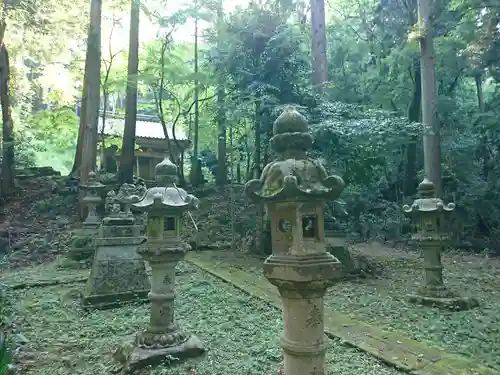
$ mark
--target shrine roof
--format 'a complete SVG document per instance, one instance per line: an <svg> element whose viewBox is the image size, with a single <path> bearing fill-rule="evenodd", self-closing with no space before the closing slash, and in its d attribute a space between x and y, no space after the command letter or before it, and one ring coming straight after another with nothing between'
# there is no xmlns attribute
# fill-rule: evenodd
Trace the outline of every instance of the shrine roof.
<svg viewBox="0 0 500 375"><path fill-rule="evenodd" d="M164 139L164 135L162 126L160 122L141 120L136 120L136 137L141 138L160 139ZM123 118L106 117L105 134L109 136L115 136L122 137L125 123ZM181 126L176 126L175 133L177 140L185 140L187 139L184 131ZM167 124L167 130L170 139L173 139L171 124ZM102 130L102 118L100 116L98 130L100 135Z"/></svg>

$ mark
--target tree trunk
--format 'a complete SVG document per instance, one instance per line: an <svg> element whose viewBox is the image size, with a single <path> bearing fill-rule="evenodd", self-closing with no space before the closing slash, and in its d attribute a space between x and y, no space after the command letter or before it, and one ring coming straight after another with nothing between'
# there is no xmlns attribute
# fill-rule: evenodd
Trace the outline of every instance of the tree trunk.
<svg viewBox="0 0 500 375"><path fill-rule="evenodd" d="M85 68L83 83L81 100L79 114L79 128L74 163L69 176L79 177L83 148L86 117L87 100L88 92L88 83L87 85L88 77L87 68ZM88 59L89 49L87 49L86 56L86 62Z"/></svg>
<svg viewBox="0 0 500 375"><path fill-rule="evenodd" d="M326 49L325 15L325 9L324 0L310 0L312 33L311 37L312 49L312 82L315 92L319 94L324 91L324 85L328 80L328 71Z"/></svg>
<svg viewBox="0 0 500 375"><path fill-rule="evenodd" d="M255 110L254 127L255 131L254 136L254 149L255 149L254 153L253 178L260 178L261 171L260 167L261 157L261 133L260 129L261 113L261 107L260 98L255 104Z"/></svg>
<svg viewBox="0 0 500 375"><path fill-rule="evenodd" d="M218 161L216 177L216 184L223 187L227 182L227 178L226 161L227 157L226 142L226 121L224 107L224 80L223 73L220 69L217 73L218 78L217 93L217 107L218 115L217 113L218 125ZM222 1L217 10L217 23L218 33L217 40L218 50L221 50L221 36L220 36L223 17Z"/></svg>
<svg viewBox="0 0 500 375"><path fill-rule="evenodd" d="M440 134L440 125L437 118L436 72L432 33L433 28L431 20L433 15L432 0L418 0L418 9L419 17L422 21L425 30L424 34L420 40L421 60L422 100L422 117L424 128L423 145L424 143L424 168L426 177L434 183L436 195L442 197L441 167Z"/></svg>
<svg viewBox="0 0 500 375"><path fill-rule="evenodd" d="M194 122L193 126L194 130L193 145L193 150L191 164L191 184L195 186L199 185L203 177L200 174L201 166L199 166L198 157L199 131L199 83L197 73L198 75L198 21L199 20L195 19L194 61L194 71L195 75L194 82Z"/></svg>
<svg viewBox="0 0 500 375"><path fill-rule="evenodd" d="M489 178L490 172L493 167L490 152L488 148L488 140L487 135L485 132L482 137L478 148L482 157L483 161L483 178L487 181ZM478 109L480 113L479 117L476 123L481 123L483 114L485 110L484 95L482 85L482 75L480 74L475 75L476 92L478 104Z"/></svg>
<svg viewBox="0 0 500 375"><path fill-rule="evenodd" d="M14 142L13 123L11 113L11 103L9 82L10 80L10 73L9 56L7 48L2 39L0 50L0 97L2 112L3 149L2 162L1 194L3 198L11 195L14 189ZM5 23L2 27L5 29Z"/></svg>
<svg viewBox="0 0 500 375"><path fill-rule="evenodd" d="M477 74L476 76L475 74L475 80L477 97L478 105L479 112L483 113L484 111L484 95L482 87L482 76L481 74Z"/></svg>
<svg viewBox="0 0 500 375"><path fill-rule="evenodd" d="M85 184L88 180L89 173L96 167L97 143L97 130L99 117L100 97L100 79L101 47L100 34L101 22L102 0L91 0L91 6L90 23L89 28L85 69L85 78L87 81L87 90L85 112L81 112L80 116L84 118L83 139L80 171L80 184ZM83 219L87 214L87 207L81 203L86 192L81 188L79 193L80 211L80 217Z"/></svg>
<svg viewBox="0 0 500 375"><path fill-rule="evenodd" d="M103 113L101 117L102 124L101 131L101 169L105 169L106 168L104 156L105 144L105 132L106 118L107 104L109 95L107 89L103 89Z"/></svg>
<svg viewBox="0 0 500 375"><path fill-rule="evenodd" d="M102 4L102 0L92 0L91 4L85 67L80 114L80 121L75 159L71 174L72 175L80 176L82 182L86 181L87 176L91 169L95 168L97 149L97 134L99 114L100 91L101 42L100 37ZM89 132L90 142L85 141L88 132Z"/></svg>
<svg viewBox="0 0 500 375"><path fill-rule="evenodd" d="M126 102L125 121L123 137L123 143L118 174L118 180L120 184L133 182L134 159L137 107L138 60L139 38L140 0L131 0L131 9L130 28L129 47L128 66L126 96Z"/></svg>
<svg viewBox="0 0 500 375"><path fill-rule="evenodd" d="M417 137L413 137L406 147L406 159L403 189L404 196L409 196L414 193L418 183L416 172L417 150ZM408 120L411 122L419 122L421 117L421 103L422 95L421 74L420 63L418 60L415 64L414 73L414 90L411 103L408 109Z"/></svg>

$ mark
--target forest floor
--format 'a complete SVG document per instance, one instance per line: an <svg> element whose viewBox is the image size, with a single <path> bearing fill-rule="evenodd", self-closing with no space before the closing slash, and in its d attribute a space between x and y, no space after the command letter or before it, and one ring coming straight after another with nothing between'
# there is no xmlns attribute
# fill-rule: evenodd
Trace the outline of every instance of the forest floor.
<svg viewBox="0 0 500 375"><path fill-rule="evenodd" d="M111 355L118 345L148 323L148 305L142 305L85 314L72 299L76 289L82 289L89 270L60 270L55 267L58 257L67 250L71 240L70 232L78 223L74 199L51 194L50 183L31 183L30 189L21 189L20 195L6 210L6 220L1 228L13 250L0 263L0 283L6 284L13 301L13 317L14 339L19 346L16 355L22 375L115 374L117 369ZM427 307L419 307L405 302L404 295L416 289L422 277L422 265L418 254L372 244L357 247L366 255L383 264L382 274L378 277L342 282L329 289L326 299L327 306L334 310L388 330L398 331L407 336L444 350L470 357L476 362L500 371L500 260L479 256L450 253L444 256L446 283L464 295L473 295L480 300L481 306L473 310L461 312L447 312ZM280 311L187 263L180 263L178 270L176 311L179 321L206 344L208 352L201 360L190 361L169 369L165 365L144 374L234 375L275 375L281 358L278 340L282 326ZM199 228L198 239L224 248L230 240L231 227L228 201L236 200L235 215L239 249L246 249L248 233L243 230L252 219L252 209L239 198L240 192L221 191L206 189L199 212L192 213ZM365 353L350 347L338 340L331 340L327 357L329 373L342 374L403 374ZM223 251L218 256L262 279L262 259L239 252Z"/></svg>
<svg viewBox="0 0 500 375"><path fill-rule="evenodd" d="M73 298L83 287L83 283L71 283L71 279L78 280L86 271L73 272L72 278L66 270L59 274L52 265L40 265L22 271L21 275L13 273L11 277L4 275L2 280L15 288L16 283L33 283L49 280L59 280L59 285L18 289L12 291L11 296L14 300L14 323L17 333L23 344L17 355L19 373L25 375L104 375L117 373L119 369L112 357L119 344L129 340L139 330L147 326L149 317L148 305L128 306L112 310L83 313L79 305ZM142 374L157 375L163 374L176 375L275 375L282 356L278 341L282 328L281 312L227 284L191 265L183 262L178 265L176 312L177 318L184 328L200 337L208 352L202 357L171 367L167 365L145 370ZM345 345L338 340L330 340L326 364L330 373L338 374L389 375L403 374L365 353Z"/></svg>
<svg viewBox="0 0 500 375"><path fill-rule="evenodd" d="M473 296L479 300L480 307L465 311L444 311L440 309L409 304L404 297L418 288L423 276L422 260L418 253L390 248L378 243L356 245L356 250L383 267L381 276L341 281L329 289L325 298L327 307L359 321L371 324L386 330L398 332L409 338L426 343L437 348L471 358L473 362L487 366L500 372L500 259L483 256L450 252L443 255L445 281L447 286L464 296ZM262 271L262 258L246 254L225 251L205 253L214 265L221 261L244 271L253 273L256 278L265 280Z"/></svg>

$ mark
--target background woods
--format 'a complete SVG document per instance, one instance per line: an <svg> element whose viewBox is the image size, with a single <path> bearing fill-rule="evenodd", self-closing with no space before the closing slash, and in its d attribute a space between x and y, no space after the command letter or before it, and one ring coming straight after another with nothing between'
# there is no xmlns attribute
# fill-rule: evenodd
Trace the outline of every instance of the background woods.
<svg viewBox="0 0 500 375"><path fill-rule="evenodd" d="M243 183L252 176L257 176L272 156L268 147L274 119L284 105L293 104L308 116L315 139L314 150L331 171L341 175L348 185L342 199L348 213L337 217L338 229L359 238L377 237L399 241L407 231L400 207L413 199L426 164L444 198L457 203L457 244L476 250L497 248L500 213L498 203L498 59L497 5L465 0L430 4L395 0L342 2L275 0L228 4L215 0L192 5L176 5L155 1L82 1L70 2L5 2L2 9L0 70L2 107L2 194L5 199L16 192L14 178L17 169L50 164L64 175L69 173L84 180L91 169L105 168L107 158L117 164L119 181L131 181L138 168L147 171L146 154L166 152L180 167L181 182L198 185L214 180L220 186ZM150 138L169 138L167 150L156 150ZM423 146L437 150L424 163ZM95 73L100 65L100 79Z"/></svg>
<svg viewBox="0 0 500 375"><path fill-rule="evenodd" d="M373 375L432 374L439 375L500 374L500 125L500 0L110 0L4 0L0 6L0 104L1 108L0 189L0 375L98 375L126 373L136 366L142 375L320 375L324 374Z"/></svg>

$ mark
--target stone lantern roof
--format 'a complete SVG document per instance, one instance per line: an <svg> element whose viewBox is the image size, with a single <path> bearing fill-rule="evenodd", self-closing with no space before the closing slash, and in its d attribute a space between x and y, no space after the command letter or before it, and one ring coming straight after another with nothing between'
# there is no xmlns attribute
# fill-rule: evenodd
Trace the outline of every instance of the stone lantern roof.
<svg viewBox="0 0 500 375"><path fill-rule="evenodd" d="M419 184L418 189L419 198L415 200L411 206L407 205L403 205L403 211L408 214L428 213L433 212L449 212L453 211L455 207L454 203L445 204L441 199L435 196L435 190L433 182L424 177L424 180Z"/></svg>
<svg viewBox="0 0 500 375"><path fill-rule="evenodd" d="M95 172L94 171L90 171L88 175L88 177L87 182L80 185L82 187L91 190L97 191L102 190L106 186L101 183L100 182Z"/></svg>
<svg viewBox="0 0 500 375"><path fill-rule="evenodd" d="M183 189L176 186L175 184L177 177L177 166L168 159L166 156L165 159L155 167L156 177L156 181L165 183L168 186L160 186L151 188L132 206L136 209L143 212L163 212L175 210L180 212L191 209L197 209L199 204L199 199L188 193Z"/></svg>
<svg viewBox="0 0 500 375"><path fill-rule="evenodd" d="M306 119L292 107L287 107L284 111L276 120L273 126L273 136L270 141L272 150L276 152L278 157L264 168L260 178L248 181L245 187L245 194L257 201L301 200L320 199L336 199L344 189L344 183L341 177L335 176L328 176L324 167L317 162L307 158L307 151L311 149L313 141L312 137L308 132L308 125Z"/></svg>

